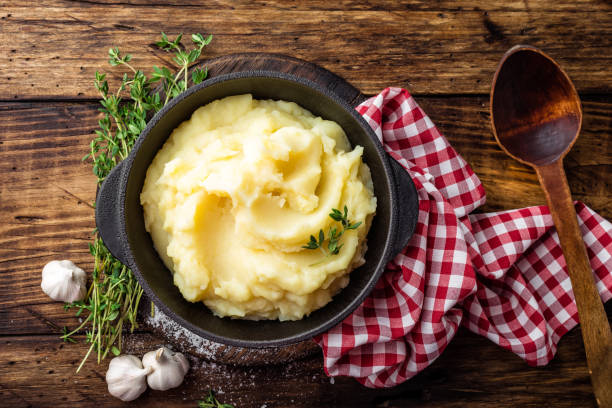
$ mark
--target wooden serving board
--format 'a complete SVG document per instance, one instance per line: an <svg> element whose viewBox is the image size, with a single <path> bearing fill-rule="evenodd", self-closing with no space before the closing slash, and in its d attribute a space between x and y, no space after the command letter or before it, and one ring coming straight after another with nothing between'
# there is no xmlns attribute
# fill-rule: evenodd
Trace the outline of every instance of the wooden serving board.
<svg viewBox="0 0 612 408"><path fill-rule="evenodd" d="M261 349L255 349L229 346L204 339L190 332L176 323L156 309L152 318L148 300L142 300L143 308L141 312L141 320L144 327L165 339L181 351L209 360L221 363L248 366L284 363L305 357L318 351L320 347L310 340L287 346ZM257 70L276 71L288 73L313 81L329 89L353 106L357 105L367 98L360 91L342 78L319 66L299 59L279 54L261 53L239 53L220 57L208 60L205 64L208 69L209 78L228 73Z"/></svg>

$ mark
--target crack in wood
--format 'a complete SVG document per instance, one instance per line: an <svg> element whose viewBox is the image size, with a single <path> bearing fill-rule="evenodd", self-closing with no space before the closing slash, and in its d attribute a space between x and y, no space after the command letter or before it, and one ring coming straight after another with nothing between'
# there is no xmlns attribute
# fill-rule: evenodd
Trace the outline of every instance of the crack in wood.
<svg viewBox="0 0 612 408"><path fill-rule="evenodd" d="M85 20L80 19L72 15L68 14L65 14L76 22L84 25L92 29L92 30L100 32L105 30L98 28L94 26L92 22Z"/></svg>
<svg viewBox="0 0 612 408"><path fill-rule="evenodd" d="M31 407L33 405L21 395L16 393L12 390L8 388L1 383L0 384L0 389L1 389L7 392L13 396L26 404L27 404L28 407Z"/></svg>
<svg viewBox="0 0 612 408"><path fill-rule="evenodd" d="M70 191L56 184L52 184L56 187L63 191L70 196L75 199L79 202L84 204L88 206L93 209L95 209L95 207L87 201L70 192Z"/></svg>
<svg viewBox="0 0 612 408"><path fill-rule="evenodd" d="M114 27L118 29L130 31L132 31L136 30L136 28L132 26L121 24L113 24Z"/></svg>
<svg viewBox="0 0 612 408"><path fill-rule="evenodd" d="M35 311L28 306L23 306L24 309L33 316L39 319L53 329L59 332L61 332L62 328L58 325L38 312Z"/></svg>
<svg viewBox="0 0 612 408"><path fill-rule="evenodd" d="M45 217L39 216L19 215L15 216L13 218L19 221L25 221L26 223L30 222L35 221L45 220Z"/></svg>
<svg viewBox="0 0 612 408"><path fill-rule="evenodd" d="M133 7L150 8L154 7L183 8L197 8L201 7L197 5L181 4L165 3L143 4L124 2L102 2L91 0L64 0L65 2L72 3L78 3L95 5L104 6L124 6Z"/></svg>
<svg viewBox="0 0 612 408"><path fill-rule="evenodd" d="M45 253L45 254L33 256L27 256L12 258L0 260L0 264L11 262L20 261L26 259L35 259L47 257L49 256L49 253ZM88 251L79 251L77 252L73 252L76 253L88 253ZM56 252L51 252L52 254L56 254Z"/></svg>

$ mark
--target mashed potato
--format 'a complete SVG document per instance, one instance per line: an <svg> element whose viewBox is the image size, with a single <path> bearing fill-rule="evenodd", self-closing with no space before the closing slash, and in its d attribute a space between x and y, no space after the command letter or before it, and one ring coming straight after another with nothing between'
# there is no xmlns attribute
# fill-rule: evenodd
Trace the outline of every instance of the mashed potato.
<svg viewBox="0 0 612 408"><path fill-rule="evenodd" d="M376 205L369 168L362 161L362 147L351 148L343 131L337 123L317 117L294 103L266 100L254 100L251 95L238 95L215 101L196 110L190 118L175 129L148 169L141 196L146 226L161 257L174 276L174 283L189 302L203 301L216 315L252 319L297 320L328 303L333 295L348 284L349 272L362 263L366 236ZM363 222L356 230L347 230L340 239L342 247L338 254L326 256L327 242L319 250L304 249L311 235L317 236L321 228L327 236L330 227L342 227L328 215L333 208L342 209L346 204L350 222Z"/></svg>

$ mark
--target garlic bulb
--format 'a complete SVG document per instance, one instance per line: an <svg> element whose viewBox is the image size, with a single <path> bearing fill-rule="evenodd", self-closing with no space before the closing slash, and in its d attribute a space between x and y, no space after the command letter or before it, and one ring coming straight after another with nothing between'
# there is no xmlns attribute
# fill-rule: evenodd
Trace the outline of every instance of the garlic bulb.
<svg viewBox="0 0 612 408"><path fill-rule="evenodd" d="M147 381L150 387L155 390L166 390L179 386L182 382L186 373L189 369L189 363L183 354L174 352L165 347L161 347L160 349L146 353L143 357L142 361L145 368L151 368L152 372L147 377Z"/></svg>
<svg viewBox="0 0 612 408"><path fill-rule="evenodd" d="M83 300L86 295L86 273L80 268L75 265L72 261L66 260L59 261L55 260L46 264L42 271L42 276L41 287L44 293L48 295L52 300L67 302L71 302Z"/></svg>
<svg viewBox="0 0 612 408"><path fill-rule="evenodd" d="M131 401L139 397L145 391L147 386L145 379L147 375L151 372L151 368L143 368L142 362L136 357L132 355L122 355L111 360L106 376L106 381L108 385L108 390L111 395L124 401Z"/></svg>

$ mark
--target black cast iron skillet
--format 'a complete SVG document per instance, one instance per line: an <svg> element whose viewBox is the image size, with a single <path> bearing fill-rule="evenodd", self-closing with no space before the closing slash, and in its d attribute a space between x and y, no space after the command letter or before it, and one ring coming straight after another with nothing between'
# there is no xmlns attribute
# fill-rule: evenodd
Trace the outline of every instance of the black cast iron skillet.
<svg viewBox="0 0 612 408"><path fill-rule="evenodd" d="M332 92L310 81L284 73L268 71L252 71L221 75L191 88L174 99L153 117L137 141L129 156L112 171L101 186L96 200L96 223L103 241L113 255L131 268L146 293L162 311L193 332L214 341L240 347L268 347L285 345L308 339L329 329L340 322L354 310L375 286L389 260L405 247L415 228L418 212L418 197L412 180L400 165L386 154L373 131L356 111ZM189 118L196 109L216 99L250 92L257 99L269 99L293 101L316 115L337 122L344 130L353 146L360 145L364 147L363 161L370 167L377 201L377 211L368 235L368 249L365 255L366 264L351 272L349 285L335 296L330 303L301 320L289 322L271 321L253 321L216 317L201 303L192 303L185 300L173 282L172 274L161 261L145 228L143 214L139 198L149 165L174 128Z"/></svg>

